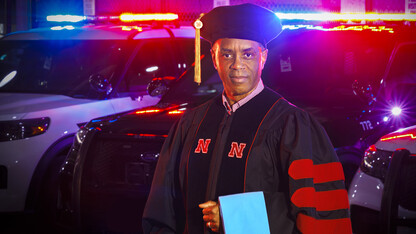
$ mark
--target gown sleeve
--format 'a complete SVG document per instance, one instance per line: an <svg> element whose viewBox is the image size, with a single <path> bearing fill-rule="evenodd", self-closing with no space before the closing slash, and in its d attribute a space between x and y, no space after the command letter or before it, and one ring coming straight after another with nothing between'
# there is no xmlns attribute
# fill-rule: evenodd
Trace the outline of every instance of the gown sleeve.
<svg viewBox="0 0 416 234"><path fill-rule="evenodd" d="M323 127L306 112L299 110L287 116L283 130L279 149L281 159L286 161L288 178L290 206L290 214L296 222L296 226L299 231L303 233L352 233L351 222L349 216L349 208L348 195L344 183L344 179L343 168L338 159L331 143Z"/></svg>
<svg viewBox="0 0 416 234"><path fill-rule="evenodd" d="M163 145L155 171L150 192L145 207L142 218L143 233L178 233L183 227L185 225L179 222L184 219L184 212L182 206L183 203L180 189L178 185L178 180L177 169L181 152L181 148L184 131L183 119L182 119L173 125Z"/></svg>

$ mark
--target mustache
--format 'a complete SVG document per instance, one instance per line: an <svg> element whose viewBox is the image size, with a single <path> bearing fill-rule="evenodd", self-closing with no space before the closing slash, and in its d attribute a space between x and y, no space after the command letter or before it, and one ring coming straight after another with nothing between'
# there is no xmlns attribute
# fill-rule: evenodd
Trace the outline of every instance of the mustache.
<svg viewBox="0 0 416 234"><path fill-rule="evenodd" d="M248 77L248 74L240 72L232 72L228 74L230 78L243 78Z"/></svg>

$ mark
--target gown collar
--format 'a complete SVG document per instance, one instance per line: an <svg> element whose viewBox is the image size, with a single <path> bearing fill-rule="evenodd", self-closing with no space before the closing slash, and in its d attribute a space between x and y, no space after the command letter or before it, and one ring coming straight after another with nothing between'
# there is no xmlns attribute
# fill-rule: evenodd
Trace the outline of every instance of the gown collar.
<svg viewBox="0 0 416 234"><path fill-rule="evenodd" d="M245 104L260 93L264 88L264 84L263 83L261 78L257 86L250 94L232 105L230 105L226 97L225 91L223 91L222 98L223 104L228 114L230 115L234 112L239 108Z"/></svg>

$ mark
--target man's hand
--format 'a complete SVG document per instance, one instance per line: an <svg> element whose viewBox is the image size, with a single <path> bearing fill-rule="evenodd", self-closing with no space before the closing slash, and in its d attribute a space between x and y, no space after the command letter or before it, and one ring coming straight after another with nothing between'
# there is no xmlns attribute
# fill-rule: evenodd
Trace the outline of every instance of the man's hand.
<svg viewBox="0 0 416 234"><path fill-rule="evenodd" d="M220 223L219 206L217 202L212 201L208 201L199 205L200 208L202 208L203 218L205 225L213 231L215 232L219 232L220 227Z"/></svg>

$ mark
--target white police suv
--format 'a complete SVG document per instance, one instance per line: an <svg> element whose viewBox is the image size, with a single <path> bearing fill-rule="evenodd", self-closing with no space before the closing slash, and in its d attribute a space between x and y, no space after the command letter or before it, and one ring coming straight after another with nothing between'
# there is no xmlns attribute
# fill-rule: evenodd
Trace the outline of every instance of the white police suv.
<svg viewBox="0 0 416 234"><path fill-rule="evenodd" d="M50 199L56 191L57 173L72 143L75 132L85 123L94 118L120 113L128 112L135 109L153 105L159 101L159 97L151 97L146 94L147 84L155 77L168 77L172 79L179 77L193 62L194 36L194 29L173 24L169 25L161 23L161 14L152 20L147 13L147 21L136 24L129 22L122 25L111 23L80 26L61 25L48 28L37 29L9 34L0 40L0 212L16 212L36 209L54 201ZM140 20L140 16L132 17Z"/></svg>

